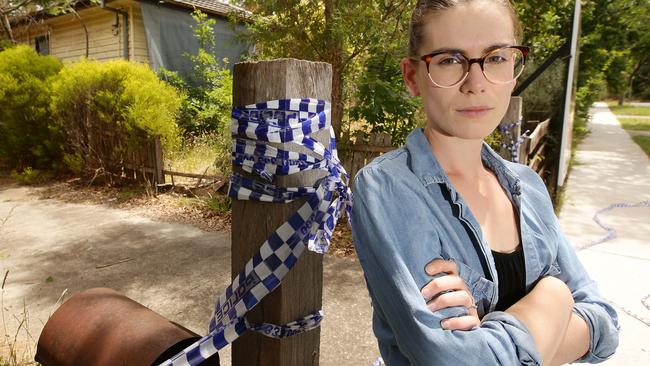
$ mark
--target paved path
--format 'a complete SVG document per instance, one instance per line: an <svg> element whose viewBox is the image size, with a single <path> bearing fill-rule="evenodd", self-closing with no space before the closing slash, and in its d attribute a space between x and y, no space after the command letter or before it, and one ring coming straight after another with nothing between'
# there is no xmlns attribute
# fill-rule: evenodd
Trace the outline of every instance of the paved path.
<svg viewBox="0 0 650 366"><path fill-rule="evenodd" d="M606 232L591 219L597 211L617 203L637 203L644 200L650 200L650 161L640 147L633 142L604 103L599 103L592 109L593 119L589 125L591 133L576 150L576 162L566 183L565 201L559 218L563 229L574 245L582 246L605 236ZM601 365L650 365L650 326L643 322L650 324L650 310L643 305L642 300L650 294L650 207L618 208L601 214L600 219L607 226L613 227L617 232L617 237L602 244L578 251L581 260L593 278L598 282L602 295L614 304L619 314L622 329L619 349L616 355ZM650 305L650 299L645 302Z"/></svg>
<svg viewBox="0 0 650 366"><path fill-rule="evenodd" d="M627 104L638 107L650 107L650 102L634 102L630 103L625 103Z"/></svg>
<svg viewBox="0 0 650 366"><path fill-rule="evenodd" d="M17 333L20 349L32 349L49 314L56 308L57 300L66 288L70 295L91 287L111 287L199 334L205 334L215 297L225 288L230 277L230 233L208 233L191 226L157 222L122 211L102 206L70 204L52 200L38 200L32 188L0 187L0 277L9 270L2 296L6 328L0 327L0 356L7 358L6 349L2 349L6 333L12 341L18 325L24 318L23 308L27 315L29 335L24 329ZM325 315L321 332L321 366L370 365L379 354L371 328L371 306L360 267L356 259L344 259L326 256L324 262L324 279L323 308ZM230 346L220 353L223 366L230 365ZM49 283L45 280L49 277L54 280Z"/></svg>

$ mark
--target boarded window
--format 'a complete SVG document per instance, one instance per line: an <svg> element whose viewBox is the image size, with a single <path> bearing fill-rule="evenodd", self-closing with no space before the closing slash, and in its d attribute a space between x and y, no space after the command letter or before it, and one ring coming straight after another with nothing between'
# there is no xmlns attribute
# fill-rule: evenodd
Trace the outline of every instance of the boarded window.
<svg viewBox="0 0 650 366"><path fill-rule="evenodd" d="M42 35L44 36L39 36L35 37L35 48L38 53L42 55L48 55L50 54L49 41L49 36L47 35Z"/></svg>

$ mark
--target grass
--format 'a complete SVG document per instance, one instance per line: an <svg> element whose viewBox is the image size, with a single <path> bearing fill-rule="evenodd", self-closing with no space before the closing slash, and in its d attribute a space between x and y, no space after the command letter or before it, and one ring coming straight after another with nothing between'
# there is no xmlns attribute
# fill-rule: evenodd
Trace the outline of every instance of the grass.
<svg viewBox="0 0 650 366"><path fill-rule="evenodd" d="M3 336L0 345L0 366L24 366L41 365L34 361L36 342L29 330L29 317L26 304L23 302L23 310L21 314L12 314L11 319L7 319L7 314L5 314L4 293L4 288L9 271L7 270L4 275L2 282L0 297L0 316L2 320ZM8 320L12 320L18 324L15 333L11 334L8 330L7 325ZM18 339L28 338L27 342Z"/></svg>
<svg viewBox="0 0 650 366"><path fill-rule="evenodd" d="M622 115L645 116L650 116L650 107L638 107L630 105L625 105L621 106L615 105L609 105L609 109L616 115Z"/></svg>
<svg viewBox="0 0 650 366"><path fill-rule="evenodd" d="M632 138L644 151L648 157L649 159L650 157L650 136L633 136Z"/></svg>
<svg viewBox="0 0 650 366"><path fill-rule="evenodd" d="M616 115L623 115L646 116L650 116L650 107L640 107L627 104L621 105L620 107L616 101L607 101L606 103L611 111Z"/></svg>
<svg viewBox="0 0 650 366"><path fill-rule="evenodd" d="M184 142L182 146L175 151L168 153L165 165L173 171L199 174L214 175L227 175L230 171L230 148L224 138L217 135L204 135Z"/></svg>
<svg viewBox="0 0 650 366"><path fill-rule="evenodd" d="M639 118L619 118L618 119L624 129L634 131L650 131L650 118L639 119Z"/></svg>

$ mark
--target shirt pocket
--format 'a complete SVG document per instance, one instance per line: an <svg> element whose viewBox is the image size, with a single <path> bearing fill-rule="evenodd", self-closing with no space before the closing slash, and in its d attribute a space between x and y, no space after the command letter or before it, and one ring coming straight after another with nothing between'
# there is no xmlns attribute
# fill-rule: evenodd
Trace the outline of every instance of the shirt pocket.
<svg viewBox="0 0 650 366"><path fill-rule="evenodd" d="M490 311L492 301L495 297L495 289L494 282L487 279L483 276L482 272L473 269L464 263L455 261L459 272L459 276L463 279L467 287L470 291L473 297L477 307L477 311L479 318L481 318Z"/></svg>

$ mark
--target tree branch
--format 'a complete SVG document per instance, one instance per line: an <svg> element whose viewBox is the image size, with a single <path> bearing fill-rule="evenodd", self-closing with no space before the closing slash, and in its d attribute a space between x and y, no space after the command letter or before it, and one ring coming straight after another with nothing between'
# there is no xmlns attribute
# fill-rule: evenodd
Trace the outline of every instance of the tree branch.
<svg viewBox="0 0 650 366"><path fill-rule="evenodd" d="M22 7L34 2L34 0L23 0L22 2L17 4L18 5L13 6L13 8L9 8L2 10L2 16L7 15L21 8Z"/></svg>

